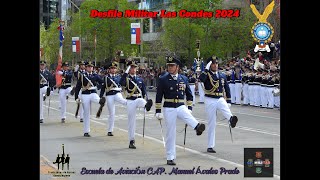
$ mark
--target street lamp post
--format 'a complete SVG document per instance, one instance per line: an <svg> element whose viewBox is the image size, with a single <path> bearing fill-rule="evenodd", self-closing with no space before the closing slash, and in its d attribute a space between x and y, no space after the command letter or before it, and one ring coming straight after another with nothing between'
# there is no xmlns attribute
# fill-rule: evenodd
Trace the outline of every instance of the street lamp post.
<svg viewBox="0 0 320 180"><path fill-rule="evenodd" d="M76 7L78 9L79 13L80 29L80 61L81 59L82 55L81 57L82 51L82 40L81 36L82 32L81 25L81 13L80 9L75 3L70 0L69 0L72 5L74 5L74 7Z"/></svg>

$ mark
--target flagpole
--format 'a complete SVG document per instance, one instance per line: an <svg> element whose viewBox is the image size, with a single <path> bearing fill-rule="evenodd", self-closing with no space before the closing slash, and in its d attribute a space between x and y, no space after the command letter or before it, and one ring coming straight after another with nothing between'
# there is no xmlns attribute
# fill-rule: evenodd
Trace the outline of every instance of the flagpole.
<svg viewBox="0 0 320 180"><path fill-rule="evenodd" d="M141 23L140 28L140 64L142 62L143 46L142 40L143 32L143 18L140 19L140 25ZM141 9L142 11L143 3L142 5L142 0L140 0Z"/></svg>
<svg viewBox="0 0 320 180"><path fill-rule="evenodd" d="M79 20L80 26L79 24L80 30L80 61L81 59L82 55L81 57L82 51L82 42L81 33L82 35L81 28L81 12L79 7L73 2L71 1L73 0L69 0L72 5L74 5L74 7L76 7L78 9L79 13Z"/></svg>
<svg viewBox="0 0 320 180"><path fill-rule="evenodd" d="M95 51L94 49L95 53L95 67L96 65L96 30L95 28L94 41L94 45Z"/></svg>

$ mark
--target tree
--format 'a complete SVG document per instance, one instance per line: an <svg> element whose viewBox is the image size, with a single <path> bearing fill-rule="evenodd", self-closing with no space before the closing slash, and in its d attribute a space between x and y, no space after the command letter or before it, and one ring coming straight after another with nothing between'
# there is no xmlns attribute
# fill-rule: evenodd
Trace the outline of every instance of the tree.
<svg viewBox="0 0 320 180"><path fill-rule="evenodd" d="M164 34L162 38L165 46L169 49L176 54L181 56L182 62L187 63L185 64L191 65L195 56L196 58L196 40L200 40L204 39L205 33L205 25L208 21L207 18L180 18L179 11L184 9L188 11L198 11L200 10L209 11L210 6L209 1L205 0L194 1L190 0L180 1L182 0L175 0L171 3L174 5L170 8L177 12L177 18L171 18L165 19L164 26ZM221 3L221 0L216 0L212 3Z"/></svg>
<svg viewBox="0 0 320 180"><path fill-rule="evenodd" d="M54 19L54 20L50 25L47 30L44 29L44 25L42 23L40 26L40 46L42 46L44 50L44 58L47 62L49 65L53 63L57 62L59 50L59 30L57 29L59 26L59 19Z"/></svg>
<svg viewBox="0 0 320 180"><path fill-rule="evenodd" d="M79 17L79 12L75 13L71 13L72 18L72 22L70 26L71 34L73 36L80 36L80 31L83 38L82 45L82 58L86 60L88 56L93 61L95 56L98 62L104 59L113 59L117 50L122 50L125 54L126 57L131 53L132 49L137 50L138 46L130 44L131 35L130 30L130 24L133 20L126 18L91 18L90 15L91 10L95 9L99 11L105 11L110 9L114 9L120 11L125 12L126 9L136 9L132 6L125 0L116 0L112 1L84 1L81 5L81 23ZM95 39L96 37L96 52L95 49Z"/></svg>

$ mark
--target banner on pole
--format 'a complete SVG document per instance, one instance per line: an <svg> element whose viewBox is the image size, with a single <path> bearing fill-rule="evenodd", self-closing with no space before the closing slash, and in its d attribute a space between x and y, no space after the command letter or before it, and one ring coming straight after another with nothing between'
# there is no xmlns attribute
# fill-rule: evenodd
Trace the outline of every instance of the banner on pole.
<svg viewBox="0 0 320 180"><path fill-rule="evenodd" d="M76 52L79 53L80 51L80 41L79 37L72 37L72 52Z"/></svg>
<svg viewBox="0 0 320 180"><path fill-rule="evenodd" d="M140 38L141 34L140 31L141 33L140 28L140 23L131 23L131 44L136 44L140 45L141 42Z"/></svg>

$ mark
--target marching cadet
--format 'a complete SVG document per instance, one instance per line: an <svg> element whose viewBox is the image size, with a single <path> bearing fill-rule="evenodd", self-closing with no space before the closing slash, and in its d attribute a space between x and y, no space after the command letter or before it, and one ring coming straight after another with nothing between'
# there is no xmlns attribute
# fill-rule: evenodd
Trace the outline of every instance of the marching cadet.
<svg viewBox="0 0 320 180"><path fill-rule="evenodd" d="M255 100L253 101L255 101L254 106L259 107L260 107L261 103L260 88L261 83L262 79L262 69L259 68L257 71L257 73L254 80L254 96Z"/></svg>
<svg viewBox="0 0 320 180"><path fill-rule="evenodd" d="M84 61L80 61L79 64L79 68L75 74L75 75L77 79L78 82L81 76L81 74L84 74L85 73L86 65L85 67L86 62ZM81 106L79 107L80 113L79 111L80 115L80 122L83 122L84 115L83 106ZM71 92L71 95L73 95L73 92ZM71 90L74 91L74 90L75 89Z"/></svg>
<svg viewBox="0 0 320 180"><path fill-rule="evenodd" d="M46 69L46 62L44 61L40 61L40 73L39 77L40 83L40 123L43 123L43 118L44 120L43 113L43 105L44 97L46 96L50 96L50 92L53 87L54 85L55 87L55 83L53 75Z"/></svg>
<svg viewBox="0 0 320 180"><path fill-rule="evenodd" d="M234 74L234 89L235 103L236 105L240 105L241 104L241 100L242 84L242 71L239 64L236 64Z"/></svg>
<svg viewBox="0 0 320 180"><path fill-rule="evenodd" d="M135 143L135 139L136 117L136 108L145 108L147 112L148 111L149 111L152 105L152 100L148 98L145 85L142 78L138 77L137 78L136 71L137 65L135 61L132 60L127 63L128 68L122 76L120 80L120 84L124 87L125 87L125 90L128 94L126 98L127 100L128 125L128 126L129 148L134 149L136 149ZM147 101L144 99L143 98L147 98Z"/></svg>
<svg viewBox="0 0 320 180"><path fill-rule="evenodd" d="M215 146L215 131L217 114L217 110L220 110L225 118L228 120L230 126L233 128L235 127L238 121L237 116L232 115L230 110L231 104L231 97L229 85L228 86L226 75L218 71L218 61L215 56L214 56L207 59L207 65L204 72L200 76L200 80L204 83L205 91L205 109L207 114L208 120L208 145L207 152L212 153L217 152L213 149ZM223 98L226 93L226 100Z"/></svg>
<svg viewBox="0 0 320 180"><path fill-rule="evenodd" d="M157 86L156 101L156 118L159 120L164 119L166 123L167 130L166 135L165 145L168 165L177 165L174 161L176 158L176 119L178 118L183 121L189 126L193 128L198 136L202 134L205 129L205 125L197 121L192 115L192 101L193 99L189 84L188 83L188 77L178 74L181 64L180 60L174 57L167 57L167 61L168 73L163 76L159 78L159 81ZM161 106L163 97L164 97L163 116L161 112ZM187 102L187 107L185 104L185 95Z"/></svg>
<svg viewBox="0 0 320 180"><path fill-rule="evenodd" d="M267 91L268 78L269 78L267 74L268 72L268 70L266 69L263 70L262 78L260 86L260 95L259 95L261 98L261 108L267 108L268 101L267 97L267 93L268 89Z"/></svg>
<svg viewBox="0 0 320 180"><path fill-rule="evenodd" d="M233 65L231 68L231 75L229 85L231 97L231 104L235 104L236 97L235 94L235 69Z"/></svg>
<svg viewBox="0 0 320 180"><path fill-rule="evenodd" d="M254 82L255 76L254 69L250 68L249 73L248 80L249 78L248 86L249 100L249 104L250 106L254 106L255 98L255 93L254 95L255 91L254 86L255 86Z"/></svg>
<svg viewBox="0 0 320 180"><path fill-rule="evenodd" d="M195 103L195 90L196 74L194 73L194 69L192 68L191 68L188 73L188 80L192 94L193 98L192 104L194 107Z"/></svg>
<svg viewBox="0 0 320 180"><path fill-rule="evenodd" d="M270 70L270 75L268 79L267 78L267 83L266 87L267 91L267 101L268 107L266 108L271 109L275 108L274 107L274 97L272 92L273 92L274 84L274 80L275 80L273 72L274 74L274 72L271 68Z"/></svg>
<svg viewBox="0 0 320 180"><path fill-rule="evenodd" d="M274 86L275 88L279 88L280 90L280 79L279 75L280 71L281 70L277 69L274 76L275 76L274 81ZM274 96L274 104L276 108L280 108L280 96Z"/></svg>
<svg viewBox="0 0 320 180"><path fill-rule="evenodd" d="M113 136L113 132L115 116L115 101L120 103L121 104L125 105L127 104L127 100L122 97L121 90L120 82L121 76L117 74L117 68L118 64L116 62L112 62L105 67L105 69L109 69L109 74L106 74L103 78L104 83L102 86L100 93L100 97L103 97L105 91L106 101L107 99L107 105L109 113L108 122L109 120L109 126L107 135L109 136Z"/></svg>
<svg viewBox="0 0 320 180"><path fill-rule="evenodd" d="M199 102L197 103L201 104L204 104L204 95L203 84L199 79L199 77L201 73L201 71L199 72L200 71L195 72L197 73L196 76L197 76L197 80L196 82L199 94ZM203 70L204 68L204 64L202 60L200 69Z"/></svg>
<svg viewBox="0 0 320 180"><path fill-rule="evenodd" d="M71 85L72 73L69 69L69 64L68 62L64 62L63 64L62 62L62 70L58 71L57 73L60 75L62 75L62 81L59 92L59 96L61 111L61 123L65 123L66 115L66 98L71 91L72 90Z"/></svg>
<svg viewBox="0 0 320 180"><path fill-rule="evenodd" d="M84 129L83 129L85 138L86 137L90 137L90 110L91 102L99 103L100 105L99 111L104 106L105 102L105 97L100 98L97 93L97 84L103 84L104 82L97 74L93 73L93 69L94 65L90 62L92 61L86 63L86 71L84 74L80 74L79 80L77 82L75 90L75 100L79 103L81 102L84 112ZM101 116L99 115L97 114L97 116Z"/></svg>
<svg viewBox="0 0 320 180"><path fill-rule="evenodd" d="M249 104L249 89L248 91L249 85L248 86L249 78L249 74L248 70L249 66L246 65L245 67L245 71L243 77L242 76L243 90L243 105L246 106Z"/></svg>

